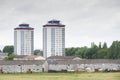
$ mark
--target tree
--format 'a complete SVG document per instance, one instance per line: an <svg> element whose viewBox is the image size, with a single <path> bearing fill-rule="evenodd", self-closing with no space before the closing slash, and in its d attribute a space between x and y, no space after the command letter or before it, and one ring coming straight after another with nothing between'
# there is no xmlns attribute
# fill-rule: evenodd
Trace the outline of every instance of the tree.
<svg viewBox="0 0 120 80"><path fill-rule="evenodd" d="M120 59L120 41L113 41L112 45L110 46L109 53L108 55L110 59Z"/></svg>
<svg viewBox="0 0 120 80"><path fill-rule="evenodd" d="M103 47L104 49L107 48L107 44L108 43L104 42Z"/></svg>
<svg viewBox="0 0 120 80"><path fill-rule="evenodd" d="M79 56L81 58L87 58L86 54L88 50L88 49L85 45L85 47L78 48L78 49L75 54L75 56Z"/></svg>
<svg viewBox="0 0 120 80"><path fill-rule="evenodd" d="M108 55L108 49L102 49L98 50L98 51L96 55L97 57L95 58L100 59L107 59L108 58L107 53Z"/></svg>
<svg viewBox="0 0 120 80"><path fill-rule="evenodd" d="M112 46L111 44L110 48L107 47L107 43L105 41L101 47L101 41L98 46L93 42L91 43L91 47L89 48L85 47L81 47L73 48L75 47L70 48L66 48L65 52L66 50L66 56L78 56L82 58L89 59L120 59L120 41L113 41Z"/></svg>
<svg viewBox="0 0 120 80"><path fill-rule="evenodd" d="M13 60L13 58L17 55L15 54L11 53L13 54L9 54L9 56L5 57L5 60Z"/></svg>
<svg viewBox="0 0 120 80"><path fill-rule="evenodd" d="M101 50L101 42L99 42L99 47Z"/></svg>
<svg viewBox="0 0 120 80"><path fill-rule="evenodd" d="M98 50L99 50L98 46L94 44L90 49L88 59L92 59L98 57L94 55L96 55Z"/></svg>
<svg viewBox="0 0 120 80"><path fill-rule="evenodd" d="M76 48L72 48L74 47L70 48L66 48L65 50L66 56L75 56L75 54Z"/></svg>
<svg viewBox="0 0 120 80"><path fill-rule="evenodd" d="M12 45L8 45L3 48L3 52L10 54L12 54L14 51L14 46Z"/></svg>
<svg viewBox="0 0 120 80"><path fill-rule="evenodd" d="M38 55L43 56L43 51L38 50L34 50L34 55Z"/></svg>

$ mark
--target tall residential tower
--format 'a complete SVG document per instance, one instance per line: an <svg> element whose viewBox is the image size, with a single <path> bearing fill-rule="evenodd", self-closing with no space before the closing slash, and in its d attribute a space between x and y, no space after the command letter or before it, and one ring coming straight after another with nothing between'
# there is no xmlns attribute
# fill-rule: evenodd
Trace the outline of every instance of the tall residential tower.
<svg viewBox="0 0 120 80"><path fill-rule="evenodd" d="M52 56L65 56L65 25L61 24L59 20L50 20L52 21L47 21L49 22L45 25L43 25L43 54L45 58Z"/></svg>
<svg viewBox="0 0 120 80"><path fill-rule="evenodd" d="M33 55L34 43L34 28L29 27L29 24L21 24L16 28L14 30L14 53L16 53L18 55Z"/></svg>

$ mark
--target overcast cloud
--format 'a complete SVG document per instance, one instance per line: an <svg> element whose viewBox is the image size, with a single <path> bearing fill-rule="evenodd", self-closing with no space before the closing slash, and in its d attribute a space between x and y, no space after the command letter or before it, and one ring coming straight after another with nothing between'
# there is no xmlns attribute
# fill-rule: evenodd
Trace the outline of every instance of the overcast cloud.
<svg viewBox="0 0 120 80"><path fill-rule="evenodd" d="M100 42L107 42L109 46L110 44L111 46L112 41L116 40L120 40L120 0L0 0L0 46L11 45L15 44L14 43L14 28L16 27L21 23L26 22L24 23L29 23L31 27L35 28L34 35L35 40L34 41L35 49L42 49L42 25L46 24L47 22L48 21L52 19L57 19L62 21L62 23L66 25L66 47L73 47L90 46L91 41L92 42L94 42L97 44Z"/></svg>

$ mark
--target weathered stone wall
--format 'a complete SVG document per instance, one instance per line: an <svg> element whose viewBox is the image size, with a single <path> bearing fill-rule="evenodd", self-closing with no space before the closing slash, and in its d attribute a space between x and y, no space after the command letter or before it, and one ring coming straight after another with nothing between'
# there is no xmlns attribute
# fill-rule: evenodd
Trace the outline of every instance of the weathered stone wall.
<svg viewBox="0 0 120 80"><path fill-rule="evenodd" d="M43 72L42 68L43 70L43 66L41 65L36 65L32 64L34 65L0 65L0 71L1 69L3 73L23 73L36 72Z"/></svg>
<svg viewBox="0 0 120 80"><path fill-rule="evenodd" d="M27 62L20 60L22 61L18 61L14 60L16 61L4 61L0 62L0 73L25 73L40 72L47 72L51 70L52 71L59 71L57 72L64 71L72 72L77 71L85 71L89 72L98 71L120 71L120 64L119 60L118 62L110 62L112 61L106 62L98 61L97 63L97 61L93 63L93 61L91 62L88 61L84 62L82 60L78 61L73 60L75 61L37 61L39 60L35 61L25 61Z"/></svg>
<svg viewBox="0 0 120 80"><path fill-rule="evenodd" d="M62 65L58 64L54 65L56 64L49 64L49 70L53 70L58 71L66 70L70 72L77 71L86 71L90 72L88 71L92 72L97 70L98 71L103 71L108 70L109 71L116 70L114 71L120 70L120 64L109 63L106 63L102 64L74 64L64 65L60 64Z"/></svg>

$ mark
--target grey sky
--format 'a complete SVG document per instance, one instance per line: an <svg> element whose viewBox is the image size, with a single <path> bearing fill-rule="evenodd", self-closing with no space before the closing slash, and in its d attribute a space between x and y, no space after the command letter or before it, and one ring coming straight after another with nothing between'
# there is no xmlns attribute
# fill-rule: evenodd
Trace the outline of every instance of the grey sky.
<svg viewBox="0 0 120 80"><path fill-rule="evenodd" d="M97 44L100 42L107 42L109 46L110 44L111 46L112 41L116 40L120 40L119 35L120 37L120 0L0 0L0 46L9 45L13 45L14 43L14 28L18 26L21 23L26 22L24 23L29 23L31 27L35 28L35 32L34 36L35 40L34 41L35 49L42 49L42 25L46 24L48 20L55 19L61 20L64 25L65 23L66 27L66 47L73 47L90 46L91 41L92 42L94 42Z"/></svg>

